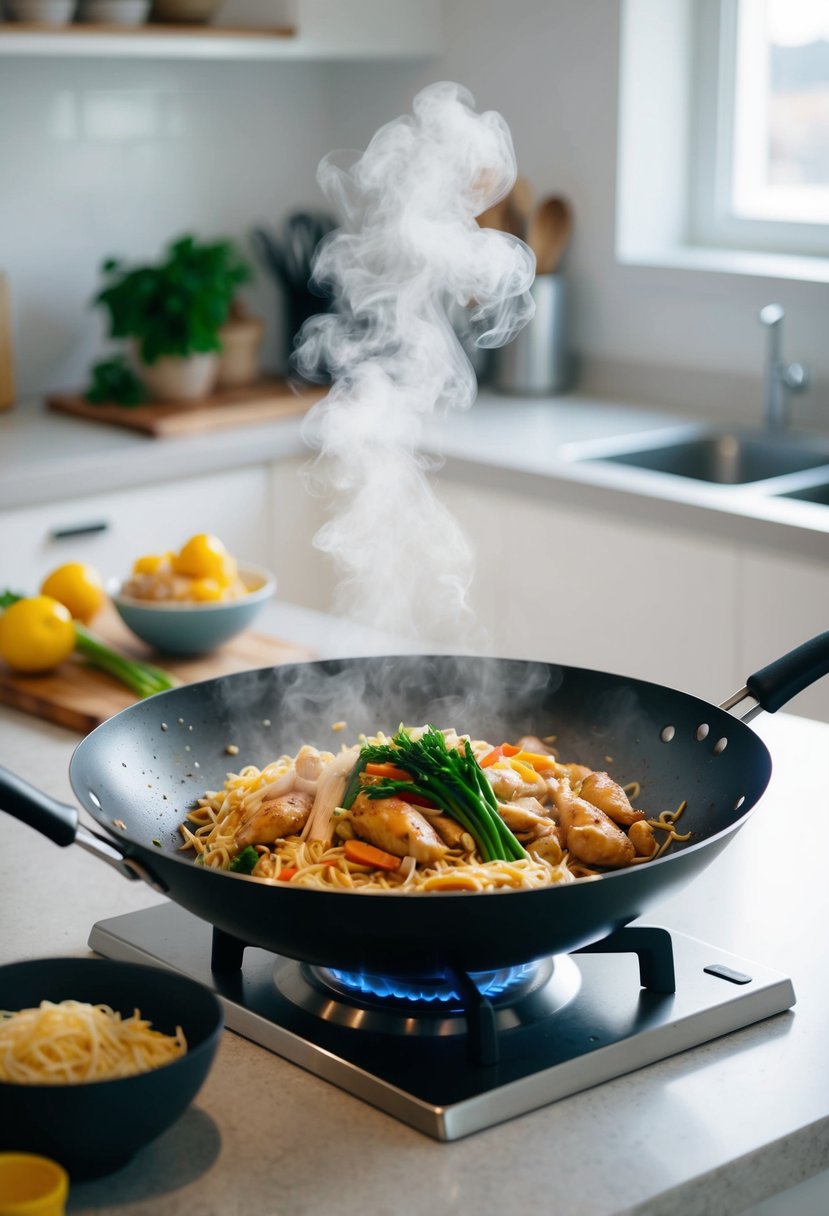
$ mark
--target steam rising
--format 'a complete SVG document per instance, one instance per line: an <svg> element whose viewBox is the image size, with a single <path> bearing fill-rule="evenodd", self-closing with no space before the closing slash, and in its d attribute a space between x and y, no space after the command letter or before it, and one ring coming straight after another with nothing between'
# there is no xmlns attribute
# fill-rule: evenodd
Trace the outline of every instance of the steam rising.
<svg viewBox="0 0 829 1216"><path fill-rule="evenodd" d="M298 370L310 378L326 367L334 382L326 398L307 417L306 436L320 450L311 481L332 500L332 516L315 538L315 546L332 556L340 574L335 608L346 616L404 636L459 643L472 624L467 598L475 563L471 547L454 519L435 498L426 476L431 462L419 452L425 419L436 412L469 407L476 395L475 375L449 320L447 309L468 309L479 346L496 347L510 340L531 317L535 307L529 293L535 270L533 254L515 237L477 225L475 217L509 192L517 172L509 129L497 112L476 113L469 92L447 81L425 88L414 100L412 112L379 129L363 154L344 164L342 155L325 157L318 170L320 185L341 214L341 225L318 249L314 278L334 294L337 311L312 318L303 329L295 358Z"/></svg>

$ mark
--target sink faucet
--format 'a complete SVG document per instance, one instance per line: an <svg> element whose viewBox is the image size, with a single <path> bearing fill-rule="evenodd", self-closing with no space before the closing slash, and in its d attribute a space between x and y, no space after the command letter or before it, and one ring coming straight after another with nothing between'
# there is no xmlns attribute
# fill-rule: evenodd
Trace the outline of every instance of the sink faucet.
<svg viewBox="0 0 829 1216"><path fill-rule="evenodd" d="M774 303L765 306L759 313L759 320L769 330L765 368L764 393L764 418L766 427L773 430L784 430L790 419L790 407L789 394L805 390L809 383L809 371L803 364L794 362L787 364L781 359L781 338L782 322L785 314L782 305Z"/></svg>

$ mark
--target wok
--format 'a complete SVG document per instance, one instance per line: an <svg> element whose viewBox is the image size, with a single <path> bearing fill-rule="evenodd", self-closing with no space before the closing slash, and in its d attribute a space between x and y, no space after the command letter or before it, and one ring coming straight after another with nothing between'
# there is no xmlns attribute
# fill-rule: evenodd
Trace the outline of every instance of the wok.
<svg viewBox="0 0 829 1216"><path fill-rule="evenodd" d="M761 670L722 707L657 684L592 670L545 663L446 655L343 659L283 666L229 675L154 696L112 717L79 744L70 763L73 792L100 830L80 826L76 808L54 800L5 770L0 770L0 807L63 846L76 842L131 877L145 880L191 912L244 942L317 965L386 973L437 975L447 967L480 972L580 948L620 929L697 875L728 845L764 792L772 770L768 750L746 723L761 708L773 712L829 669L829 631ZM529 734L555 737L560 758L609 771L618 782L641 781L640 806L653 815L688 800L681 827L693 837L654 862L557 887L493 893L394 894L310 890L196 866L190 853L181 853L178 829L188 806L206 790L219 788L229 770L251 762L259 767L306 742L331 751L362 733L393 732L401 722L455 727L496 743ZM751 700L742 719L726 711ZM348 722L341 735L330 728L340 719ZM226 749L231 743L240 749L231 761Z"/></svg>

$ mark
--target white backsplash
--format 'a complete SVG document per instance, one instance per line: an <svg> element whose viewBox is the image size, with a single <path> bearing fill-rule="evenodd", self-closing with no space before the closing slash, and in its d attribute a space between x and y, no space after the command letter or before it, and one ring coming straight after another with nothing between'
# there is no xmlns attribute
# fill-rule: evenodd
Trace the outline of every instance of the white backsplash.
<svg viewBox="0 0 829 1216"><path fill-rule="evenodd" d="M320 79L325 66L311 63L225 63L0 59L0 267L7 272L11 285L19 395L83 385L90 364L105 345L103 317L90 303L100 283L99 269L102 259L113 254L130 261L157 257L167 241L189 230L203 237L234 237L255 268L256 279L244 294L252 308L267 319L266 361L275 367L283 356L278 291L256 262L247 239L252 225L276 225L292 207L323 204L315 178L317 162L330 148L327 96Z"/></svg>

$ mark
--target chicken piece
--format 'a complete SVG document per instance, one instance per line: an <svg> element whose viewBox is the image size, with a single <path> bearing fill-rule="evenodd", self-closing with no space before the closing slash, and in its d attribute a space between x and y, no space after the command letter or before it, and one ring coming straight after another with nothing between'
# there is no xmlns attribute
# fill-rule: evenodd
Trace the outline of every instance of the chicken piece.
<svg viewBox="0 0 829 1216"><path fill-rule="evenodd" d="M628 832L629 838L632 842L637 856L646 857L652 857L659 847L651 826L644 819L633 823Z"/></svg>
<svg viewBox="0 0 829 1216"><path fill-rule="evenodd" d="M574 763L560 765L560 768L570 781L571 785L575 785L591 775L593 771L587 766Z"/></svg>
<svg viewBox="0 0 829 1216"><path fill-rule="evenodd" d="M313 802L313 796L307 792L293 791L265 801L243 819L236 833L235 840L238 849L254 844L268 844L289 835L300 832L309 816Z"/></svg>
<svg viewBox="0 0 829 1216"><path fill-rule="evenodd" d="M554 756L554 752L549 746L542 742L539 737L527 735L517 740L515 745L522 750L535 754Z"/></svg>
<svg viewBox="0 0 829 1216"><path fill-rule="evenodd" d="M582 780L579 796L603 811L617 824L628 826L645 818L645 812L633 808L622 787L612 780L606 772L592 772Z"/></svg>
<svg viewBox="0 0 829 1216"><path fill-rule="evenodd" d="M502 802L511 802L518 798L537 795L544 788L544 779L540 777L534 782L525 781L520 773L507 764L496 763L483 770L487 777L498 800Z"/></svg>
<svg viewBox="0 0 829 1216"><path fill-rule="evenodd" d="M498 803L499 815L512 832L519 834L531 832L535 835L540 835L551 826L551 821L548 813L544 806L534 797L526 797L507 803Z"/></svg>
<svg viewBox="0 0 829 1216"><path fill-rule="evenodd" d="M467 833L463 826L456 820L447 815L429 815L427 822L437 833L442 840L450 849L463 848L463 838Z"/></svg>
<svg viewBox="0 0 829 1216"><path fill-rule="evenodd" d="M532 856L545 861L552 865L558 865L563 857L563 852L557 831L553 825L550 831L545 833L530 841L526 845L526 849Z"/></svg>
<svg viewBox="0 0 829 1216"><path fill-rule="evenodd" d="M399 798L371 799L364 793L360 793L352 805L350 812L350 820L356 835L386 851L400 857L413 856L417 862L430 863L444 857L447 851L446 846L424 816L411 805Z"/></svg>
<svg viewBox="0 0 829 1216"><path fill-rule="evenodd" d="M574 857L585 864L606 867L622 867L630 864L635 854L634 845L625 833L599 808L574 794L568 782L563 779L553 796L559 815L559 824L567 848Z"/></svg>

